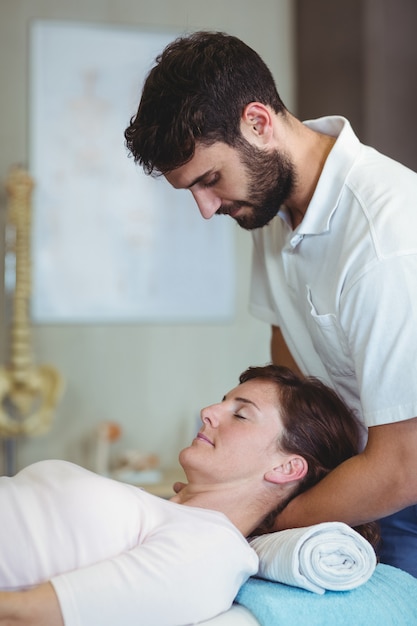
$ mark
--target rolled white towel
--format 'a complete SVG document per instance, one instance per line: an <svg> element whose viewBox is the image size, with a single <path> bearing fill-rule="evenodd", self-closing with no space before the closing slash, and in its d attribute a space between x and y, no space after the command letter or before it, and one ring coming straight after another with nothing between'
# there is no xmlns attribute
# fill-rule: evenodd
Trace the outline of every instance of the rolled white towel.
<svg viewBox="0 0 417 626"><path fill-rule="evenodd" d="M250 544L259 556L259 566L258 577L306 589L316 593L322 594L327 590L340 591L353 589L366 582L375 570L376 564L376 556L371 544L349 526L341 522L326 522L308 527L290 529L263 535L250 539Z"/></svg>

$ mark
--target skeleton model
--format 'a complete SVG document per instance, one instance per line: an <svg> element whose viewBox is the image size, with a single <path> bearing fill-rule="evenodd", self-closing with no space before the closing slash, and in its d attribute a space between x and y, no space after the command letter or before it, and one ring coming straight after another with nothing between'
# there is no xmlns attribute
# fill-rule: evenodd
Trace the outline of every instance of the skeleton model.
<svg viewBox="0 0 417 626"><path fill-rule="evenodd" d="M31 197L34 184L32 179L24 169L16 167L11 170L6 183L6 189L8 197L8 224L14 228L14 247L16 266L15 285L11 326L9 365L0 368L0 437L9 438L24 435L31 436L41 434L48 430L52 421L54 410L62 392L63 385L61 376L53 367L46 365L35 365L32 358L29 308L31 285L30 241L31 233Z"/></svg>

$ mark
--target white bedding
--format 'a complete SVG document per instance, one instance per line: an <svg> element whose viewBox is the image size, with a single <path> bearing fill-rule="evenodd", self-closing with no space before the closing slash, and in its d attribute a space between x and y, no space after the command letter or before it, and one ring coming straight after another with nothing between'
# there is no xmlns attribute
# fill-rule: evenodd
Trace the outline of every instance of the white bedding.
<svg viewBox="0 0 417 626"><path fill-rule="evenodd" d="M258 621L249 610L242 606L235 604L227 611L207 621L201 622L200 621L199 626L260 626Z"/></svg>

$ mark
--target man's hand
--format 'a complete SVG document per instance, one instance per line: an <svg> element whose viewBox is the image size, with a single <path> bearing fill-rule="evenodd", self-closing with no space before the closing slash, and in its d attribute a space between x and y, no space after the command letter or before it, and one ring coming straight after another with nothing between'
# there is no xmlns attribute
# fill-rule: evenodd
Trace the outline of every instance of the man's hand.
<svg viewBox="0 0 417 626"><path fill-rule="evenodd" d="M46 583L34 588L26 591L6 592L0 592L0 626L64 626L64 623L58 600L53 587L50 583Z"/></svg>

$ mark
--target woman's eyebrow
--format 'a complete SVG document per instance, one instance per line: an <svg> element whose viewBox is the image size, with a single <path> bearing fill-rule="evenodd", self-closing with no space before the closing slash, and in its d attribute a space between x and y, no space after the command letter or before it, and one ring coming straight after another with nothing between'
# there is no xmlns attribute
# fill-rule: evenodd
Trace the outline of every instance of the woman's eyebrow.
<svg viewBox="0 0 417 626"><path fill-rule="evenodd" d="M235 399L238 401L254 406L259 412L260 410L260 409L255 402L249 399L241 397L236 397Z"/></svg>
<svg viewBox="0 0 417 626"><path fill-rule="evenodd" d="M247 404L254 406L259 412L260 410L260 409L255 402L247 398L246 398L238 396L236 397L234 397L233 400ZM223 401L227 400L228 399L232 399L225 396L224 396L222 400Z"/></svg>

